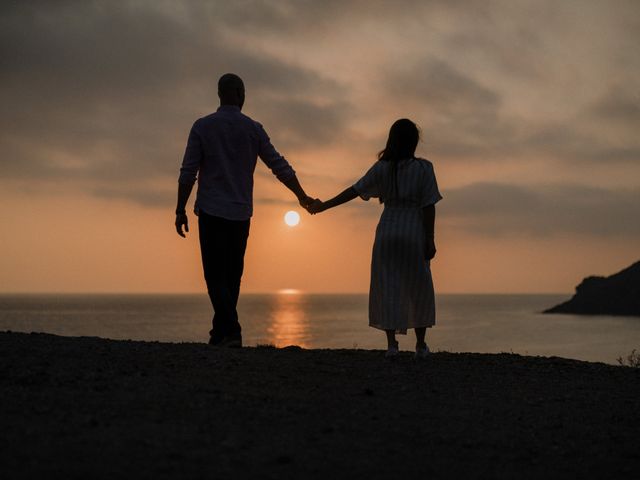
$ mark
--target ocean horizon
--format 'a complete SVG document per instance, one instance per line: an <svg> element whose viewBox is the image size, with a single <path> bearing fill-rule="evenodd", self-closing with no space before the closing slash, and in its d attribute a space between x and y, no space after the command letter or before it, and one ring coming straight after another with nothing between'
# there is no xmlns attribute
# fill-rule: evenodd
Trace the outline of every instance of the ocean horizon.
<svg viewBox="0 0 640 480"><path fill-rule="evenodd" d="M640 348L640 318L607 316L550 315L542 314L543 310L569 298L570 294L453 294L436 294L437 318L435 327L428 330L427 341L433 351L496 353L504 352L528 355L555 356L615 364L618 358ZM171 342L207 342L212 310L206 294L125 294L103 293L81 294L19 294L0 294L0 329L21 332L42 332L68 336L96 336L105 338ZM327 294L305 293L290 288L274 293L241 293L238 308L245 346L266 345L282 346L295 345L305 348L342 348L381 349L385 348L384 333L368 326L368 294ZM409 331L407 336L398 335L401 350L411 350L414 346L413 332Z"/></svg>

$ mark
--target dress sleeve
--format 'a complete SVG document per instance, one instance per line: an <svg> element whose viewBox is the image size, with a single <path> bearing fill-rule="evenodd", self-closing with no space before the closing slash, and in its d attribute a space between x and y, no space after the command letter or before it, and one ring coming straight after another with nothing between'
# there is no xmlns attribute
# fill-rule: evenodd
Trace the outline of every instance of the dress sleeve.
<svg viewBox="0 0 640 480"><path fill-rule="evenodd" d="M421 207L425 207L430 205L434 205L443 198L439 191L433 166L430 162L426 162L425 177L422 190L421 201Z"/></svg>
<svg viewBox="0 0 640 480"><path fill-rule="evenodd" d="M366 174L355 183L352 187L363 200L367 201L372 197L381 197L381 170L382 166L380 161L378 161L368 170Z"/></svg>

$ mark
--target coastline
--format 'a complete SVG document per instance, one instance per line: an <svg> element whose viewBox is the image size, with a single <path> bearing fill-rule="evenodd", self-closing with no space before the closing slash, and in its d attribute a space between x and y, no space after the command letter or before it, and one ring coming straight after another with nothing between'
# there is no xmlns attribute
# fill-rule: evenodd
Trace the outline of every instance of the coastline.
<svg viewBox="0 0 640 480"><path fill-rule="evenodd" d="M5 479L60 476L187 478L232 476L238 478L416 477L517 477L530 478L569 476L606 477L627 476L640 469L637 433L640 429L640 369L550 357L529 357L513 354L435 353L425 362L415 362L408 351L394 361L385 361L380 350L304 350L297 347L220 350L201 343L165 343L3 332L0 336L0 380L3 406L0 424L0 471Z"/></svg>

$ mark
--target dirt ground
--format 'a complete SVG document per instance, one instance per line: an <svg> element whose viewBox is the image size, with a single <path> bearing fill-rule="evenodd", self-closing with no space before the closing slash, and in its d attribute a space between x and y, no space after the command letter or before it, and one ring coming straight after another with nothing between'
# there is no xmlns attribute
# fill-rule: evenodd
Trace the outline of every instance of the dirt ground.
<svg viewBox="0 0 640 480"><path fill-rule="evenodd" d="M385 360L381 351L351 350L304 350L296 347L223 350L196 343L182 344L106 340L92 337L79 338L0 332L0 477L4 479L39 478L388 478L632 478L640 472L640 369L554 358L528 357L509 354L434 353L427 361L415 362L408 351L393 361Z"/></svg>

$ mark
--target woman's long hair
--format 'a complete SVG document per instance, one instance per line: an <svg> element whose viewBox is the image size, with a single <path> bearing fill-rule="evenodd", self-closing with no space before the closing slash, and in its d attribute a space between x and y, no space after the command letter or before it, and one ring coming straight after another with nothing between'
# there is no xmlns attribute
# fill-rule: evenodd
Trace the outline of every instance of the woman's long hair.
<svg viewBox="0 0 640 480"><path fill-rule="evenodd" d="M383 161L390 162L391 168L391 174L393 178L392 187L393 189L388 196L392 197L398 193L397 174L397 165L400 160L414 157L416 148L420 138L420 132L418 126L409 119L403 118L394 122L390 129L388 139L385 148L378 153L378 160Z"/></svg>

